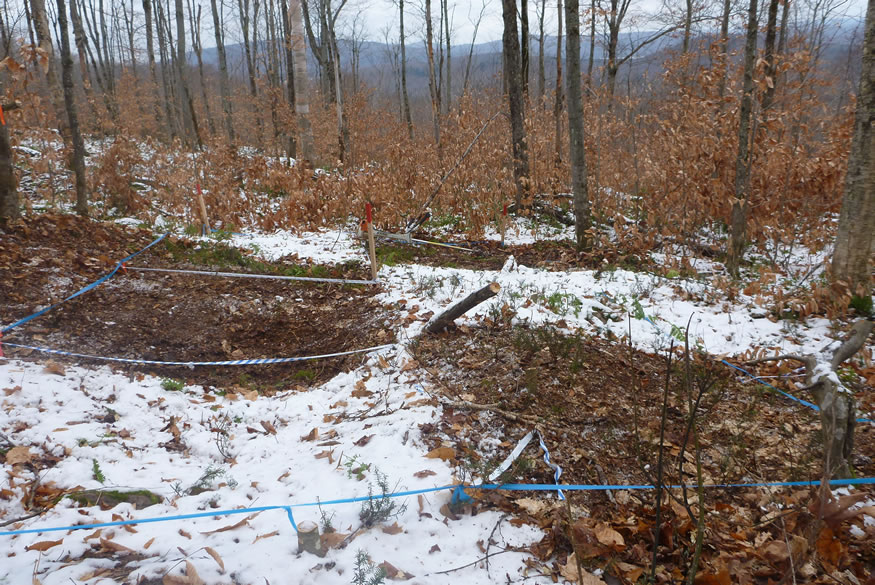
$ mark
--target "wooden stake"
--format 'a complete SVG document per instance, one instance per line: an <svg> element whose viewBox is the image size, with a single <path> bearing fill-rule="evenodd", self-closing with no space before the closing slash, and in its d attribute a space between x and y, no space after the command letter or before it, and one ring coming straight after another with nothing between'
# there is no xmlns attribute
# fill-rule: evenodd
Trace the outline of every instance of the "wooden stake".
<svg viewBox="0 0 875 585"><path fill-rule="evenodd" d="M372 280L377 280L377 275L378 269L375 251L375 238L372 217L372 207L370 203L366 203L366 220L368 236L369 255L371 264L371 270Z"/></svg>
<svg viewBox="0 0 875 585"><path fill-rule="evenodd" d="M196 186L197 199L199 207L202 225L204 231L204 235L210 235L210 226L207 211L203 197L201 189L199 182Z"/></svg>
<svg viewBox="0 0 875 585"><path fill-rule="evenodd" d="M473 293L458 303L452 306L442 313L424 328L427 333L439 333L451 325L453 321L477 305L494 296L500 291L500 286L497 282L493 282Z"/></svg>
<svg viewBox="0 0 875 585"><path fill-rule="evenodd" d="M505 244L505 235L507 218L508 206L506 202L503 207L502 215L500 221L500 229L501 239L500 244L503 248Z"/></svg>

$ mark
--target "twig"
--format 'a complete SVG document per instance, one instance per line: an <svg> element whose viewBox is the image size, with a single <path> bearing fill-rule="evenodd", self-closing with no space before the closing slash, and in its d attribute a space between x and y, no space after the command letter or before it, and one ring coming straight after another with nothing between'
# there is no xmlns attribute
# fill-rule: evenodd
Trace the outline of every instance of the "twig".
<svg viewBox="0 0 875 585"><path fill-rule="evenodd" d="M492 538L496 531L499 527L502 522L507 518L508 514L502 514L496 523L491 532L487 540L486 550L486 554L489 555L489 550L492 544ZM487 575L490 576L489 573L490 568L488 556L487 555L486 561L486 565Z"/></svg>
<svg viewBox="0 0 875 585"><path fill-rule="evenodd" d="M40 510L35 512L34 512L25 516L13 519L0 523L0 527L4 527L15 523L25 521L31 518L36 517L41 515L44 510Z"/></svg>
<svg viewBox="0 0 875 585"><path fill-rule="evenodd" d="M513 422L523 422L535 426L541 425L541 421L533 417L513 413L499 408L494 405L488 404L485 405L472 403L465 401L459 401L445 400L440 402L442 405L473 410L494 412Z"/></svg>
<svg viewBox="0 0 875 585"><path fill-rule="evenodd" d="M488 559L488 558L509 552L520 552L513 549L504 549L493 553L488 554L467 564L451 569L434 573L432 574L437 575L448 574L452 572L460 570L477 564L478 563Z"/></svg>
<svg viewBox="0 0 875 585"><path fill-rule="evenodd" d="M674 341L673 338L667 356L666 377L661 415L659 448L657 466L656 500L655 513L654 541L652 559L650 582L655 584L656 580L656 563L658 551L660 534L661 504L663 488L663 465L664 439L667 416L668 397L671 378L671 364L673 353Z"/></svg>

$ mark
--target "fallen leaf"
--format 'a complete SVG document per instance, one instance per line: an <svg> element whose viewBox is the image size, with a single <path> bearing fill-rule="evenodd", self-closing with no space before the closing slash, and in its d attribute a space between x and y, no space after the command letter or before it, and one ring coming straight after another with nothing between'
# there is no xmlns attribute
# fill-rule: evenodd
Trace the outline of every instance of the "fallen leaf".
<svg viewBox="0 0 875 585"><path fill-rule="evenodd" d="M333 449L331 450L326 449L315 455L315 459L322 459L327 458L330 464L333 464Z"/></svg>
<svg viewBox="0 0 875 585"><path fill-rule="evenodd" d="M333 532L320 535L320 542L323 550L328 549L337 548L350 535L343 533Z"/></svg>
<svg viewBox="0 0 875 585"><path fill-rule="evenodd" d="M61 376L65 376L65 369L63 365L54 361L50 361L45 365L44 370L46 373L53 374Z"/></svg>
<svg viewBox="0 0 875 585"><path fill-rule="evenodd" d="M437 475L436 472L426 469L427 470L422 470L417 472L412 475L417 478L425 478L431 476Z"/></svg>
<svg viewBox="0 0 875 585"><path fill-rule="evenodd" d="M354 442L354 445L361 447L362 447L368 444L371 439L374 435L373 434L371 435L367 435L363 436L359 439Z"/></svg>
<svg viewBox="0 0 875 585"><path fill-rule="evenodd" d="M28 551L37 550L35 551L43 552L47 550L63 543L63 539L53 541L41 541L25 547L25 550Z"/></svg>
<svg viewBox="0 0 875 585"><path fill-rule="evenodd" d="M449 461L455 458L455 450L451 447L439 447L429 452L426 456L428 458L438 458L447 461Z"/></svg>
<svg viewBox="0 0 875 585"><path fill-rule="evenodd" d="M278 530L267 534L259 535L256 537L252 544L254 544L260 540L270 538L279 534Z"/></svg>
<svg viewBox="0 0 875 585"><path fill-rule="evenodd" d="M149 549L154 542L155 540L155 538L153 537L146 542L143 547L145 549Z"/></svg>
<svg viewBox="0 0 875 585"><path fill-rule="evenodd" d="M406 572L395 567L386 560L378 565L384 572L387 578L398 581L404 581L413 578L413 575Z"/></svg>
<svg viewBox="0 0 875 585"><path fill-rule="evenodd" d="M606 585L605 581L598 577L584 570L582 575L579 576L577 567L576 554L573 553L568 556L566 564L560 566L560 573L564 578L573 583L581 585Z"/></svg>
<svg viewBox="0 0 875 585"><path fill-rule="evenodd" d="M403 528L395 522L390 526L382 526L382 532L387 534L394 535L403 532Z"/></svg>
<svg viewBox="0 0 875 585"><path fill-rule="evenodd" d="M188 539L191 539L191 534L182 529L179 529L178 533L182 536Z"/></svg>
<svg viewBox="0 0 875 585"><path fill-rule="evenodd" d="M429 550L429 554L431 554L437 552L441 552L441 551L440 547L436 544L434 544Z"/></svg>
<svg viewBox="0 0 875 585"><path fill-rule="evenodd" d="M270 434L276 436L277 432L273 424L268 421L260 421L260 423L265 430L266 431Z"/></svg>
<svg viewBox="0 0 875 585"><path fill-rule="evenodd" d="M530 515L538 515L550 506L542 500L531 498L522 498L515 501L515 503Z"/></svg>
<svg viewBox="0 0 875 585"><path fill-rule="evenodd" d="M30 452L30 447L26 446L16 446L6 452L6 463L9 465L26 464L31 462L35 455Z"/></svg>
<svg viewBox="0 0 875 585"><path fill-rule="evenodd" d="M218 553L211 547L207 546L204 549L215 561L220 567L222 574L225 569L224 563L222 559Z"/></svg>
<svg viewBox="0 0 875 585"><path fill-rule="evenodd" d="M377 356L378 366L382 369L388 369L390 366L387 360L382 356Z"/></svg>
<svg viewBox="0 0 875 585"><path fill-rule="evenodd" d="M419 363L415 360L409 360L401 367L400 372L406 372L415 369L419 367Z"/></svg>
<svg viewBox="0 0 875 585"><path fill-rule="evenodd" d="M210 531L202 532L201 534L205 535L223 532L230 531L248 524L249 519L255 516L250 516L232 525L230 525Z"/></svg>
<svg viewBox="0 0 875 585"><path fill-rule="evenodd" d="M132 553L136 551L130 548L105 538L99 538L100 545L106 549L111 550L117 552L128 552Z"/></svg>
<svg viewBox="0 0 875 585"><path fill-rule="evenodd" d="M614 547L621 547L625 546L625 542L621 534L605 523L601 522L596 525L593 531L598 541L604 545Z"/></svg>
<svg viewBox="0 0 875 585"><path fill-rule="evenodd" d="M732 581L728 569L723 568L717 573L711 573L707 574L701 573L696 575L694 585L731 585Z"/></svg>
<svg viewBox="0 0 875 585"><path fill-rule="evenodd" d="M318 432L318 428L314 427L307 435L301 437L302 442L303 441L315 441L318 437L319 436Z"/></svg>
<svg viewBox="0 0 875 585"><path fill-rule="evenodd" d="M451 520L459 520L458 516L454 514L450 508L449 504L443 504L440 509L440 513Z"/></svg>

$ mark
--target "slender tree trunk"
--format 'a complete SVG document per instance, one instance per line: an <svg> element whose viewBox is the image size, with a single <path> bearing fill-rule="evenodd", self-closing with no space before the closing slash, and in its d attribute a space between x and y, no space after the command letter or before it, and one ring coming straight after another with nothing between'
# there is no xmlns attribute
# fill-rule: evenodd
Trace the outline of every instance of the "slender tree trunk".
<svg viewBox="0 0 875 585"><path fill-rule="evenodd" d="M546 0L541 0L539 19L538 58L538 97L541 102L544 101L546 88L545 67L544 55L545 45L545 22Z"/></svg>
<svg viewBox="0 0 875 585"><path fill-rule="evenodd" d="M17 188L17 180L14 172L13 155L7 123L0 123L0 227L5 227L9 221L16 220L20 216L19 199ZM0 80L0 101L5 94L1 78Z"/></svg>
<svg viewBox="0 0 875 585"><path fill-rule="evenodd" d="M240 12L240 23L243 36L244 54L248 72L249 90L252 101L251 106L256 121L257 137L258 144L263 144L263 123L258 104L258 95L256 79L257 74L256 63L254 53L258 48L251 42L250 31L252 22L257 23L258 2L256 1L254 5L255 9L255 18L251 17L249 11L249 0L238 0L238 5ZM253 29L253 37L256 36Z"/></svg>
<svg viewBox="0 0 875 585"><path fill-rule="evenodd" d="M682 52L684 54L688 53L690 49L692 23L693 7L693 0L685 0L685 6L686 8L685 13ZM771 0L776 1L778 0Z"/></svg>
<svg viewBox="0 0 875 585"><path fill-rule="evenodd" d="M173 90L172 81L168 73L168 64L170 60L168 56L168 44L166 38L167 29L165 23L163 8L160 5L160 0L153 4L159 51L161 75L164 97L163 101L165 114L171 139L175 138L179 135L176 115L174 106L175 94Z"/></svg>
<svg viewBox="0 0 875 585"><path fill-rule="evenodd" d="M399 18L400 40L400 51L401 59L400 68L401 86L402 108L403 117L407 127L409 140L413 141L414 133L407 86L407 70L406 39L404 29L404 0L399 0Z"/></svg>
<svg viewBox="0 0 875 585"><path fill-rule="evenodd" d="M729 251L727 267L733 277L737 277L746 244L746 224L750 178L751 160L750 131L752 122L754 82L753 77L756 56L758 27L757 18L757 0L749 0L748 20L744 59L743 87L740 108L740 117L738 135L738 149L734 187L735 199L731 209Z"/></svg>
<svg viewBox="0 0 875 585"><path fill-rule="evenodd" d="M200 27L202 6L198 4L196 13L194 10L191 1L189 0L188 7L192 48L195 53L198 65L199 78L201 87L205 113L208 123L210 134L214 136L216 133L216 127L210 110L206 79L204 73L202 54L202 48Z"/></svg>
<svg viewBox="0 0 875 585"><path fill-rule="evenodd" d="M61 94L61 86L57 74L53 48L44 0L30 0L35 32L40 49L44 52L48 61L46 68L46 77L49 93L56 117L60 133L65 142L69 145L71 137L65 114Z"/></svg>
<svg viewBox="0 0 875 585"><path fill-rule="evenodd" d="M777 17L779 0L769 0L766 34L764 48L765 71L767 86L762 98L761 106L762 112L767 112L773 101L777 83L776 72L777 67L775 46L777 34Z"/></svg>
<svg viewBox="0 0 875 585"><path fill-rule="evenodd" d="M431 18L431 0L425 0L426 47L428 67L429 71L429 86L432 104L433 124L433 133L434 139L440 153L440 88L436 79L434 50L433 25Z"/></svg>
<svg viewBox="0 0 875 585"><path fill-rule="evenodd" d="M445 101L446 112L449 113L452 103L452 72L451 49L451 30L448 7L449 0L441 0L445 24L446 63L446 78Z"/></svg>
<svg viewBox="0 0 875 585"><path fill-rule="evenodd" d="M154 102L154 112L156 123L156 131L162 132L164 125L162 121L162 116L160 104L161 100L158 82L154 52L153 34L152 25L152 11L151 0L142 0L142 4L145 18L145 27L147 47L147 54L150 78Z"/></svg>
<svg viewBox="0 0 875 585"><path fill-rule="evenodd" d="M60 45L64 99L73 148L72 168L75 174L76 202L75 208L78 215L88 216L88 195L85 170L84 154L85 150L84 143L80 130L75 99L73 79L73 61L70 48L65 0L57 0L58 18L60 33Z"/></svg>
<svg viewBox="0 0 875 585"><path fill-rule="evenodd" d="M565 4L567 33L566 46L566 62L568 70L567 83L570 159L573 200L575 219L575 231L576 243L579 249L586 249L591 247L587 231L591 226L590 207L588 192L584 144L583 104L581 93L579 0L566 0Z"/></svg>
<svg viewBox="0 0 875 585"><path fill-rule="evenodd" d="M723 69L721 73L718 89L718 94L721 99L719 109L722 110L723 104L722 98L724 97L729 73L728 51L729 35L729 24L731 12L731 0L724 0L720 31L720 51L719 51Z"/></svg>
<svg viewBox="0 0 875 585"><path fill-rule="evenodd" d="M312 167L318 163L315 157L314 140L310 120L307 71L306 64L306 42L304 36L304 29L302 11L302 0L290 0L289 10L290 28L292 47L294 58L294 69L295 109L297 119L298 143L301 147L301 155L304 161Z"/></svg>
<svg viewBox="0 0 875 585"><path fill-rule="evenodd" d="M283 21L284 41L286 56L286 73L287 99L292 113L295 114L295 94L294 71L294 57L292 49L292 40L289 19L288 5L286 0L282 0L281 5L281 16ZM287 154L290 159L297 157L297 146L294 132L286 132L287 140Z"/></svg>
<svg viewBox="0 0 875 585"><path fill-rule="evenodd" d="M530 55L530 41L529 28L528 5L528 0L520 0L520 15L521 39L520 75L524 99L528 99L529 89Z"/></svg>
<svg viewBox="0 0 875 585"><path fill-rule="evenodd" d="M875 249L875 0L869 0L866 17L860 82L856 106L854 132L849 156L845 190L832 264L833 277L847 282L854 295L864 300L871 311L872 307L871 292L872 288L871 269L872 256Z"/></svg>
<svg viewBox="0 0 875 585"><path fill-rule="evenodd" d="M185 22L183 0L174 0L177 35L176 64L178 78L180 106L184 127L184 135L187 141L193 136L199 148L202 148L203 144L199 129L197 117L193 105L193 101L187 76L187 64Z"/></svg>
<svg viewBox="0 0 875 585"><path fill-rule="evenodd" d="M590 21L590 40L588 60L586 84L588 90L591 90L592 84L592 75L594 63L595 44L596 32L596 27L597 9L596 0L591 0Z"/></svg>
<svg viewBox="0 0 875 585"><path fill-rule="evenodd" d="M87 42L78 11L76 0L71 0L70 5L70 19L74 35L74 41L77 51L84 92L90 107L96 118L98 117L97 110L91 85L90 79L90 75L87 62Z"/></svg>
<svg viewBox="0 0 875 585"><path fill-rule="evenodd" d="M513 173L516 186L516 193L515 202L518 210L531 205L530 196L531 191L528 150L524 121L524 101L520 65L520 48L517 27L517 20L515 0L502 0L502 13L504 25L502 43L505 62L511 125L513 164Z"/></svg>
<svg viewBox="0 0 875 585"><path fill-rule="evenodd" d="M557 0L557 10L558 28L557 41L556 64L556 79L554 109L555 137L555 162L557 167L561 164L562 158L562 119L561 114L562 110L563 98L562 65L562 54L563 4L562 0Z"/></svg>
<svg viewBox="0 0 875 585"><path fill-rule="evenodd" d="M232 116L232 109L226 55L224 43L224 39L223 24L220 18L216 0L210 0L214 27L214 32L217 50L219 70L220 88L225 130L230 145L235 144L235 135Z"/></svg>

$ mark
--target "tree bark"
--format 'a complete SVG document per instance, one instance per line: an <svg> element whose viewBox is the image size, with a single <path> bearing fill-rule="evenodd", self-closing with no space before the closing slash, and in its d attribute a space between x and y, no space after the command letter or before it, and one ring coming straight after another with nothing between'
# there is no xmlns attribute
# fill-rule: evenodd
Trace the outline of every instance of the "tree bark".
<svg viewBox="0 0 875 585"><path fill-rule="evenodd" d="M561 116L563 100L562 64L563 10L563 4L562 0L557 0L557 9L558 27L556 57L556 79L554 107L553 111L555 128L555 163L557 167L561 164L562 156L562 123Z"/></svg>
<svg viewBox="0 0 875 585"><path fill-rule="evenodd" d="M579 249L587 249L590 245L587 231L591 226L590 205L588 194L584 142L583 107L581 94L579 0L565 0L567 34L566 45L566 63L568 68L567 85L569 133L570 145L569 149L575 222L575 233L576 243Z"/></svg>
<svg viewBox="0 0 875 585"><path fill-rule="evenodd" d="M258 94L256 79L257 72L255 54L257 47L250 37L250 31L252 28L252 37L255 37L255 30L257 27L258 2L256 1L254 5L255 16L251 17L249 11L249 0L238 0L238 5L240 13L240 22L243 38L244 52L248 75L249 86L249 90L252 101L251 106L256 121L257 137L258 144L263 144L263 122L260 113L260 109L257 102ZM255 22L256 26L250 26L251 22Z"/></svg>
<svg viewBox="0 0 875 585"><path fill-rule="evenodd" d="M427 57L429 80L429 86L432 105L433 137L440 154L440 114L441 110L440 99L440 88L436 79L435 64L433 30L433 24L431 18L431 0L425 0L426 49Z"/></svg>
<svg viewBox="0 0 875 585"><path fill-rule="evenodd" d="M46 9L44 0L30 0L35 32L40 49L44 52L45 58L48 60L45 73L50 97L56 117L59 131L65 143L70 144L70 133L67 124L61 94L61 87L58 79Z"/></svg>
<svg viewBox="0 0 875 585"><path fill-rule="evenodd" d="M450 111L452 103L452 73L451 50L451 31L448 7L449 0L441 0L442 8L444 16L445 26L446 67L445 106L447 114Z"/></svg>
<svg viewBox="0 0 875 585"><path fill-rule="evenodd" d="M521 82L524 98L528 99L529 87L530 55L528 5L528 0L520 0L521 51L520 62L520 74Z"/></svg>
<svg viewBox="0 0 875 585"><path fill-rule="evenodd" d="M216 0L210 0L214 27L214 32L217 50L220 82L220 89L224 119L225 132L231 145L235 144L235 135L232 116L232 109L226 55L224 43L224 32L217 5Z"/></svg>
<svg viewBox="0 0 875 585"><path fill-rule="evenodd" d="M596 34L596 18L597 14L596 7L596 0L591 0L590 15L590 40L588 60L587 71L587 80L586 78L587 89L590 90L592 86L592 75L594 63L595 42Z"/></svg>
<svg viewBox="0 0 875 585"><path fill-rule="evenodd" d="M546 0L541 0L539 16L538 61L538 97L543 102L545 95L546 88L545 67L544 55L545 43L545 22Z"/></svg>
<svg viewBox="0 0 875 585"><path fill-rule="evenodd" d="M500 286L497 282L493 282L488 285L476 291L461 301L452 306L438 316L426 326L425 331L431 334L436 334L446 329L452 324L454 320L481 303L497 295L500 290Z"/></svg>
<svg viewBox="0 0 875 585"><path fill-rule="evenodd" d="M768 111L774 98L775 90L777 85L776 72L777 65L775 48L777 33L777 17L779 0L769 0L769 4L764 48L765 74L767 78L767 86L762 98L761 105L762 112Z"/></svg>
<svg viewBox="0 0 875 585"><path fill-rule="evenodd" d="M404 0L399 0L400 53L401 57L400 69L401 83L402 111L402 115L407 126L408 134L408 138L412 141L414 137L414 131L411 114L407 84L407 73L406 41L404 29Z"/></svg>
<svg viewBox="0 0 875 585"><path fill-rule="evenodd" d="M520 49L516 22L517 18L515 0L502 0L504 29L502 43L505 60L511 126L513 161L513 173L516 186L516 193L515 202L518 208L530 205L529 197L531 189L528 150L524 119L524 101L520 67Z"/></svg>
<svg viewBox="0 0 875 585"><path fill-rule="evenodd" d="M306 42L304 36L304 31L302 9L302 0L290 0L289 13L291 39L294 58L294 69L295 109L297 121L298 143L301 147L301 156L305 162L311 166L315 166L317 162L315 155L314 142L310 119L307 72L306 63Z"/></svg>
<svg viewBox="0 0 875 585"><path fill-rule="evenodd" d="M142 4L145 18L145 25L147 52L149 70L154 102L154 112L156 123L156 131L161 132L164 127L161 110L161 100L157 76L157 72L154 51L154 46L152 24L152 11L151 0L142 0Z"/></svg>
<svg viewBox="0 0 875 585"><path fill-rule="evenodd" d="M832 265L833 277L846 282L854 295L864 300L872 311L871 291L872 287L871 270L872 255L875 248L875 86L875 12L875 0L869 0L866 18L860 84L857 96L854 131L849 156L845 189Z"/></svg>
<svg viewBox="0 0 875 585"><path fill-rule="evenodd" d="M190 25L190 31L192 43L192 47L197 59L200 84L205 113L208 123L211 136L216 134L216 127L210 110L206 79L204 73L202 54L202 47L200 26L201 20L201 11L202 7L198 3L196 13L190 0L188 1L188 9Z"/></svg>
<svg viewBox="0 0 875 585"><path fill-rule="evenodd" d="M294 115L295 112L295 94L294 71L294 57L292 47L292 40L289 19L288 4L286 0L282 0L281 5L281 16L283 23L284 44L286 55L286 70L287 100ZM287 154L290 159L297 157L297 145L294 132L287 131Z"/></svg>
<svg viewBox="0 0 875 585"><path fill-rule="evenodd" d="M17 219L20 213L19 204L19 197L17 189L17 180L14 173L13 156L7 123L8 118L5 123L0 123L0 227L6 226L9 221ZM0 79L0 97L6 95Z"/></svg>
<svg viewBox="0 0 875 585"><path fill-rule="evenodd" d="M58 18L60 33L60 45L62 72L62 81L65 105L72 142L73 150L73 170L75 174L76 202L75 208L77 213L82 216L88 216L88 195L85 171L84 154L85 150L84 143L80 130L74 92L73 75L73 61L70 48L65 0L57 0Z"/></svg>
<svg viewBox="0 0 875 585"><path fill-rule="evenodd" d="M746 226L751 159L751 139L750 132L752 120L754 82L753 78L756 56L758 27L757 18L757 0L750 0L748 14L747 33L744 56L744 64L743 83L738 134L738 147L734 188L735 199L731 208L729 250L727 267L732 277L737 277L746 244Z"/></svg>

